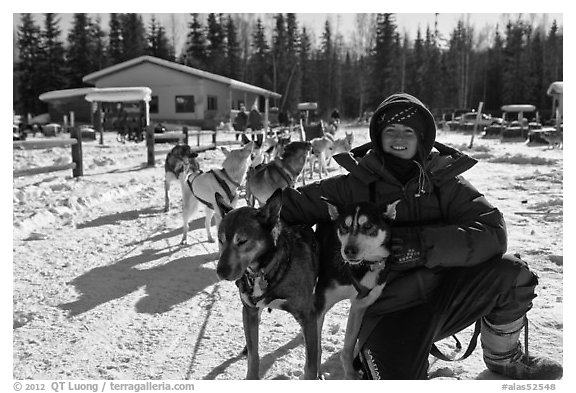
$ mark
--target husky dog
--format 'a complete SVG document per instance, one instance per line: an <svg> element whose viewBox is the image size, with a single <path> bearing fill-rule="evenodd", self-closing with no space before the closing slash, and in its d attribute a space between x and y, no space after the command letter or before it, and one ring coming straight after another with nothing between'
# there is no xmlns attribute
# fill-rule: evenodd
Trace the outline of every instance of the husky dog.
<svg viewBox="0 0 576 393"><path fill-rule="evenodd" d="M246 184L246 193L248 204L253 207L255 200L258 200L259 205L263 205L276 189L280 188L293 187L305 164L311 148L310 142L304 141L295 141L288 144L284 149L282 156L276 158L269 163L252 169L248 172Z"/></svg>
<svg viewBox="0 0 576 393"><path fill-rule="evenodd" d="M553 131L551 132L546 132L541 134L542 139L543 139L547 142L548 142L550 148L553 149L557 147L559 148L557 149L563 149L563 132L561 131Z"/></svg>
<svg viewBox="0 0 576 393"><path fill-rule="evenodd" d="M255 144L251 142L238 149L230 151L222 146L222 151L226 156L221 168L199 173L191 173L186 176L183 199L183 231L181 244L187 244L187 236L189 219L196 210L199 202L205 205L206 218L205 219L205 226L209 242L215 242L210 231L211 221L214 214L215 204L214 196L217 192L224 196L227 202L232 206L236 205L238 198L238 190L245 177L251 162L251 155ZM221 219L218 211L216 214L216 224L218 225Z"/></svg>
<svg viewBox="0 0 576 393"><path fill-rule="evenodd" d="M312 153L310 156L310 173L309 177L312 179L314 172L314 166L317 161L318 163L318 172L321 180L323 178L323 174L328 176L327 167L330 163L333 155L345 152L351 152L353 141L353 133L349 133L347 132L344 138L334 139L334 136L328 133L319 138L315 138L310 141L312 145Z"/></svg>
<svg viewBox="0 0 576 393"><path fill-rule="evenodd" d="M198 153L192 151L189 145L182 144L178 144L168 153L165 162L165 179L164 183L165 189L165 206L164 211L168 212L170 207L169 204L169 191L171 183L179 179L182 187L184 184L184 177L189 173L193 173L201 171L197 160Z"/></svg>
<svg viewBox="0 0 576 393"><path fill-rule="evenodd" d="M320 343L324 316L335 304L345 299L350 299L351 303L341 358L346 379L355 379L357 375L353 367L354 352L358 334L365 310L379 297L386 284L387 268L387 258L389 254L390 224L395 218L397 201L387 206L377 206L371 203L363 202L340 206L327 201L330 214L333 222L325 228L317 230L320 248L320 268L318 282L316 286L316 306L318 314L318 334Z"/></svg>

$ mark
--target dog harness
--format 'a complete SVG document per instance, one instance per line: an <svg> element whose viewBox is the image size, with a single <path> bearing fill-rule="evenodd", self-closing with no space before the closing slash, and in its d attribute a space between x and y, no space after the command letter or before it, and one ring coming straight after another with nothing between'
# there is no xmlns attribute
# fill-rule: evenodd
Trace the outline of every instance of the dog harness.
<svg viewBox="0 0 576 393"><path fill-rule="evenodd" d="M291 263L291 257L288 247L283 247L287 255L285 263L271 263L260 269L254 270L249 266L244 274L235 283L239 289L240 293L246 295L241 298L247 302L247 306L256 307L259 302L266 297L266 294L273 290L282 280ZM255 295L256 290L260 290L259 294Z"/></svg>
<svg viewBox="0 0 576 393"><path fill-rule="evenodd" d="M386 264L385 263L385 259L376 262L362 261L362 266L368 266L372 270L378 267L382 264L385 264L385 265L383 270L379 273L377 284L379 285L385 282L389 273L391 264ZM373 290L361 284L354 276L351 265L347 263L343 265L345 265L354 287L358 293L358 298L360 299L365 297Z"/></svg>
<svg viewBox="0 0 576 393"><path fill-rule="evenodd" d="M266 168L273 168L277 170L277 171L288 185L290 187L294 187L295 180L291 174L284 168L278 160L274 160L269 164L274 164L272 165L266 164L262 164L256 167L254 171L252 176L266 170Z"/></svg>
<svg viewBox="0 0 576 393"><path fill-rule="evenodd" d="M225 169L221 169L220 171L226 178L226 180L224 179L217 174L214 169L207 172L212 174L227 196L229 201L232 202L236 197L236 192L232 192L227 182L225 181L227 180L233 184L237 189L241 185L229 177ZM215 211L213 204L197 196L194 192L193 187L193 183L197 176L204 172L197 172L195 177L190 180L190 174L187 176L186 181L192 193L196 199L211 209Z"/></svg>
<svg viewBox="0 0 576 393"><path fill-rule="evenodd" d="M294 185L294 180L292 176L281 164L281 163L276 160L273 161L275 167L282 177L285 180L289 187L293 187Z"/></svg>

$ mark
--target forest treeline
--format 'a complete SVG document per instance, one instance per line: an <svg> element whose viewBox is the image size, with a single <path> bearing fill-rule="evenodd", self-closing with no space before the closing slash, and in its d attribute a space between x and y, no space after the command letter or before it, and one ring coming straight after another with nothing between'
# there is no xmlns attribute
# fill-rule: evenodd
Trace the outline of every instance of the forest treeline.
<svg viewBox="0 0 576 393"><path fill-rule="evenodd" d="M70 30L62 32L59 14L46 13L38 23L32 14L23 13L16 29L14 44L14 112L37 114L47 111L46 105L37 98L46 91L85 87L81 79L91 72L143 55L155 56L259 86L282 94L282 98L272 104L284 111L295 111L297 102L317 101L324 117L337 107L344 118L356 118L375 108L384 97L395 92L404 91L419 97L437 114L459 108L475 108L482 100L485 111L498 114L502 105L514 103L531 103L545 114L551 107L551 98L545 94L550 83L563 79L563 30L554 19L548 27L520 17L509 18L504 25L495 25L489 35L477 32L462 17L447 37L442 37L433 25L419 31L413 39L399 31L394 14L357 14L354 35L344 38L327 19L320 35L316 37L299 22L296 13L266 14L267 21L252 14L189 14L184 45L177 49L173 33L153 16L146 24L139 13L111 14L105 28L100 18L83 13L73 14Z"/></svg>

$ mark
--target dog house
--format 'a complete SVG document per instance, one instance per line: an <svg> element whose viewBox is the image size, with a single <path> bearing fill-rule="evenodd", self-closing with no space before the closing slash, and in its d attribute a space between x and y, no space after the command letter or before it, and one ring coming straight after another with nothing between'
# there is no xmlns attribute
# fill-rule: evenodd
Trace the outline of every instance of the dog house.
<svg viewBox="0 0 576 393"><path fill-rule="evenodd" d="M511 138L518 138L527 139L529 130L527 118L523 114L533 112L537 109L534 105L526 104L513 104L511 105L505 105L501 107L503 114L504 124L508 124L508 126L502 130L501 137L502 139ZM514 116L513 114L517 114L516 120L513 120Z"/></svg>
<svg viewBox="0 0 576 393"><path fill-rule="evenodd" d="M151 89L147 87L111 87L109 88L89 88L60 90L44 93L39 96L40 100L51 103L55 103L81 100L89 103L91 116L91 122L100 134L100 144L103 144L103 125L105 120L106 114L103 110L103 103L126 103L131 104L135 108L132 118L135 128L141 130L149 124L149 105L151 98Z"/></svg>

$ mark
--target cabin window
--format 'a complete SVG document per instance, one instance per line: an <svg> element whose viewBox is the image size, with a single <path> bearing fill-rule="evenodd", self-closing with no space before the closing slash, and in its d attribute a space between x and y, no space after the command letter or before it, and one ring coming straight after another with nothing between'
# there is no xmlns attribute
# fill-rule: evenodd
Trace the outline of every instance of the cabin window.
<svg viewBox="0 0 576 393"><path fill-rule="evenodd" d="M149 113L158 113L159 111L158 96L151 96L151 100L149 104Z"/></svg>
<svg viewBox="0 0 576 393"><path fill-rule="evenodd" d="M207 96L207 110L211 111L213 110L217 110L218 108L217 101L217 97L215 96Z"/></svg>
<svg viewBox="0 0 576 393"><path fill-rule="evenodd" d="M194 96L190 95L191 96L177 96L175 97L176 113L193 113L195 110Z"/></svg>

